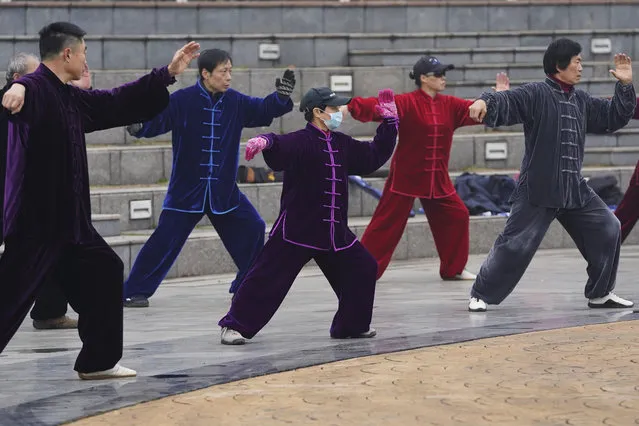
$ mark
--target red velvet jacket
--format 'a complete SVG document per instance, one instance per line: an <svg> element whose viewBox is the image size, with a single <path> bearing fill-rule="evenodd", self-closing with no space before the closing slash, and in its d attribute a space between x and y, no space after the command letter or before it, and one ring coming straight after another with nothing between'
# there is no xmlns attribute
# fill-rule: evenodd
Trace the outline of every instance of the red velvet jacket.
<svg viewBox="0 0 639 426"><path fill-rule="evenodd" d="M451 96L439 94L432 98L420 89L411 92L394 96L399 116L399 141L390 166L391 192L421 198L444 198L456 192L450 179L448 169L453 133L459 127L479 124L468 116L468 109L472 102ZM366 98L354 97L347 107L353 118L361 122L381 121L375 113L376 97Z"/></svg>

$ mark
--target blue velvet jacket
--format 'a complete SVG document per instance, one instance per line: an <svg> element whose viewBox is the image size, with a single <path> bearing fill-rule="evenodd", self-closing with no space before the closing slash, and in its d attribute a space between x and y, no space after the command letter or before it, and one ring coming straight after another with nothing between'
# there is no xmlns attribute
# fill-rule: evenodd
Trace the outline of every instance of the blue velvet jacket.
<svg viewBox="0 0 639 426"><path fill-rule="evenodd" d="M239 158L239 147L242 129L246 127L257 127L270 125L274 119L292 110L293 102L288 98L282 98L275 92L264 98L251 97L231 89L221 94L211 95L199 81L194 85L174 92L170 97L169 106L161 113L150 121L145 122L135 137L153 137L172 130L173 163L171 176L163 208L173 210L187 212L205 212L205 200L208 200L211 211L217 214L224 214L236 208L239 203L239 191L236 180Z"/></svg>
<svg viewBox="0 0 639 426"><path fill-rule="evenodd" d="M275 171L284 171L284 176L280 214L271 232L271 236L281 229L285 240L294 244L314 249L328 251L337 251L349 248L358 239L348 227L348 175L367 175L381 167L392 156L397 136L397 128L395 119L384 119L377 129L376 136L372 142L359 141L345 134L338 132L325 133L310 123L304 129L284 135L269 134L262 136L270 140L270 147L262 152L268 166Z"/></svg>

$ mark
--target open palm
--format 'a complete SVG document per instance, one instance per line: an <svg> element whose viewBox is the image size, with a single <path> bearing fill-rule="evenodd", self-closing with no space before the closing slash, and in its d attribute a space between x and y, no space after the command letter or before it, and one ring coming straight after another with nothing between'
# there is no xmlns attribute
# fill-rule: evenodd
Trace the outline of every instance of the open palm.
<svg viewBox="0 0 639 426"><path fill-rule="evenodd" d="M614 70L610 70L610 73L622 83L625 84L629 84L632 80L632 68L631 59L628 55L624 54L616 54L614 58L615 68Z"/></svg>
<svg viewBox="0 0 639 426"><path fill-rule="evenodd" d="M508 75L504 72L501 72L496 75L496 84L494 88L493 86L493 90L498 92L501 91L509 90L510 88L510 83Z"/></svg>
<svg viewBox="0 0 639 426"><path fill-rule="evenodd" d="M177 50L171 62L168 66L169 73L173 76L181 74L189 65L191 61L199 56L199 51L200 45L195 42L190 42L178 50Z"/></svg>

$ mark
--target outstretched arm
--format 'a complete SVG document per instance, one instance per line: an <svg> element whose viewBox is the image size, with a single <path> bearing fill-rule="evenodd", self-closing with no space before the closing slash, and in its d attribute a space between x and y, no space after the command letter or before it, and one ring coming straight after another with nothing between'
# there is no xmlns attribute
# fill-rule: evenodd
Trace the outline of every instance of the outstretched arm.
<svg viewBox="0 0 639 426"><path fill-rule="evenodd" d="M364 98L360 97L353 97L347 106L340 108L343 112L347 112L356 120L362 122L380 121L383 119L377 114L376 107L378 104L378 99L375 97Z"/></svg>
<svg viewBox="0 0 639 426"><path fill-rule="evenodd" d="M248 162L258 153L262 151L265 162L272 171L282 171L288 168L294 167L298 162L301 144L289 134L285 135L279 135L272 133L251 138L247 143L245 157Z"/></svg>
<svg viewBox="0 0 639 426"><path fill-rule="evenodd" d="M479 123L483 122L487 127L495 127L513 125L523 123L529 120L534 111L535 95L535 84L527 84L512 90L508 90L490 93L485 93L469 107L469 116Z"/></svg>
<svg viewBox="0 0 639 426"><path fill-rule="evenodd" d="M396 143L399 120L396 104L395 104L393 91L389 89L380 90L378 98L379 99L375 114L382 118L382 123L378 126L376 135L372 142L366 142L360 141L350 138L348 146L348 173L352 175L366 175L372 173L388 161L392 154Z"/></svg>
<svg viewBox="0 0 639 426"><path fill-rule="evenodd" d="M37 101L37 97L38 87L31 75L26 75L14 82L2 96L2 107L6 109L8 118L10 121L28 124L34 123L41 115L43 111Z"/></svg>
<svg viewBox="0 0 639 426"><path fill-rule="evenodd" d="M176 81L174 77L184 71L192 60L198 56L199 44L191 41L176 52L171 63L167 66L159 69L155 69L150 73L136 81L111 90L94 90L89 92L76 89L76 94L79 98L84 122L84 131L88 132L137 123L149 120L164 110L169 103L169 94L166 87Z"/></svg>
<svg viewBox="0 0 639 426"><path fill-rule="evenodd" d="M133 137L144 138L149 138L164 134L172 130L173 130L173 123L177 114L177 101L174 100L173 94L170 99L169 104L162 112L154 117L150 120L145 122L132 124L126 127L127 132Z"/></svg>
<svg viewBox="0 0 639 426"><path fill-rule="evenodd" d="M625 126L635 115L635 111L637 104L636 94L632 82L632 70L630 57L624 54L616 54L615 59L616 69L609 72L619 80L615 86L615 93L612 99L604 99L589 97L587 104L587 133L608 133L613 132Z"/></svg>
<svg viewBox="0 0 639 426"><path fill-rule="evenodd" d="M295 76L293 70L287 69L281 79L276 78L276 91L264 98L251 97L243 95L242 102L242 121L243 127L256 127L267 126L271 124L273 119L281 116L291 111L293 107L293 103L290 98L295 86Z"/></svg>

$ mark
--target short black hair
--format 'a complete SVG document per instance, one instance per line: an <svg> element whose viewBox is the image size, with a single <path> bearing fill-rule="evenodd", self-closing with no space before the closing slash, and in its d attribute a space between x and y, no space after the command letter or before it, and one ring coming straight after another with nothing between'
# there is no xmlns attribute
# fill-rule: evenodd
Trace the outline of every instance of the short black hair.
<svg viewBox="0 0 639 426"><path fill-rule="evenodd" d="M197 64L198 66L198 75L200 78L202 74L202 70L206 69L208 72L212 72L218 65L225 63L229 60L232 64L232 60L230 54L226 51L219 49L208 49L201 52L198 58Z"/></svg>
<svg viewBox="0 0 639 426"><path fill-rule="evenodd" d="M313 110L316 108L318 108L322 111L324 111L326 109L326 105L319 105L321 106L313 107L312 109L304 111L304 117L307 122L312 122L314 118Z"/></svg>
<svg viewBox="0 0 639 426"><path fill-rule="evenodd" d="M545 74L550 75L555 75L559 70L563 70L567 68L573 58L581 53L582 49L581 45L577 42L566 38L562 38L554 41L549 45L544 55L543 64Z"/></svg>
<svg viewBox="0 0 639 426"><path fill-rule="evenodd" d="M67 22L56 22L43 27L39 32L39 41L40 57L44 60L50 59L56 56L66 48L75 43L81 42L87 33L77 25Z"/></svg>

